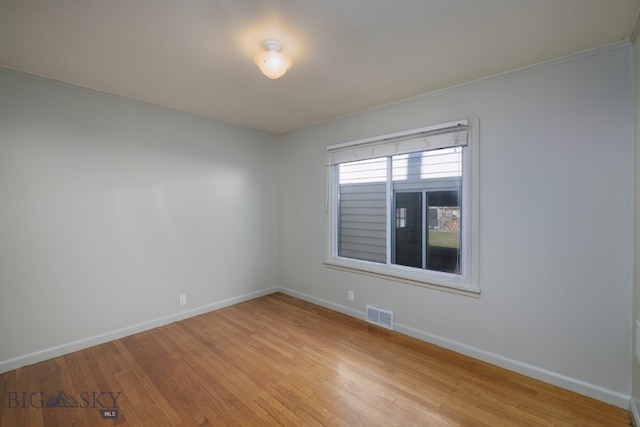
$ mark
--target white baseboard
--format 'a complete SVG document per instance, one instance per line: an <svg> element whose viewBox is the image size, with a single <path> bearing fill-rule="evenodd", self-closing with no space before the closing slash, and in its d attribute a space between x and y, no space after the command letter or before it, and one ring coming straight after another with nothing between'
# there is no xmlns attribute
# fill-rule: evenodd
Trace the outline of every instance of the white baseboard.
<svg viewBox="0 0 640 427"><path fill-rule="evenodd" d="M638 407L636 406L635 401L632 397L630 400L629 407L629 411L631 415L632 421L634 426L640 426L640 415L638 411Z"/></svg>
<svg viewBox="0 0 640 427"><path fill-rule="evenodd" d="M622 408L629 411L630 399L629 395L605 388L506 357L439 336L405 325L395 322L394 329L398 332L474 358L527 376ZM362 320L365 319L365 312L361 311L293 290L281 287L278 291L298 298L342 313ZM634 424L640 426L640 423Z"/></svg>
<svg viewBox="0 0 640 427"><path fill-rule="evenodd" d="M38 351L16 357L8 360L0 361L0 373L5 372L80 350L128 336L185 319L243 302L279 291L278 287L270 288L245 294L176 313L166 316L93 336L81 339Z"/></svg>
<svg viewBox="0 0 640 427"><path fill-rule="evenodd" d="M413 337L474 358L524 375L610 404L617 406L624 409L628 409L630 396L626 394L611 390L548 370L513 359L509 358L439 336L404 325L396 323L395 330L399 332Z"/></svg>
<svg viewBox="0 0 640 427"><path fill-rule="evenodd" d="M270 294L278 291L361 320L365 320L365 312L290 289L279 287L272 287L212 303L145 322L27 354L0 362L0 373L5 372L110 341L219 309ZM439 346L522 374L631 411L635 425L640 426L640 416L631 396L550 371L439 336L395 322L395 331Z"/></svg>
<svg viewBox="0 0 640 427"><path fill-rule="evenodd" d="M350 307L334 303L330 301L319 298L303 293L287 288L280 287L278 290L280 292L323 307L363 320L365 319L365 312L357 310Z"/></svg>

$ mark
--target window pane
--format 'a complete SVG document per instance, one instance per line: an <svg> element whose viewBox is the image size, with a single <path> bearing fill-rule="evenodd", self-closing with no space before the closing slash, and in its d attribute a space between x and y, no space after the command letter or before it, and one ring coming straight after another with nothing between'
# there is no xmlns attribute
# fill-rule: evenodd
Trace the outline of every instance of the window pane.
<svg viewBox="0 0 640 427"><path fill-rule="evenodd" d="M437 178L462 177L462 148L458 147L451 148L441 149L393 156L393 180L396 181L404 180L410 182L418 182Z"/></svg>
<svg viewBox="0 0 640 427"><path fill-rule="evenodd" d="M380 158L370 160L344 163L339 165L338 208L338 256L381 263L386 263L386 202L387 158Z"/></svg>
<svg viewBox="0 0 640 427"><path fill-rule="evenodd" d="M428 215L427 261L426 269L460 274L460 229L461 211L459 201L459 190L452 191L442 191L426 192Z"/></svg>
<svg viewBox="0 0 640 427"><path fill-rule="evenodd" d="M393 190L396 215L392 253L392 263L437 271L460 274L461 236L461 208L460 204L462 176L462 149L455 147L443 149L393 156L392 163ZM402 220L397 214L406 210L406 220Z"/></svg>
<svg viewBox="0 0 640 427"><path fill-rule="evenodd" d="M377 182L385 182L387 178L387 158L377 158L367 160L344 163L339 165L339 180L340 184L347 184Z"/></svg>
<svg viewBox="0 0 640 427"><path fill-rule="evenodd" d="M458 147L429 151L422 153L421 166L421 179L427 180L436 178L457 177L462 176L462 149Z"/></svg>
<svg viewBox="0 0 640 427"><path fill-rule="evenodd" d="M395 209L405 213L405 221L402 227L396 226L395 233L395 256L394 263L396 264L420 268L423 266L423 211L422 192L404 192L395 194Z"/></svg>

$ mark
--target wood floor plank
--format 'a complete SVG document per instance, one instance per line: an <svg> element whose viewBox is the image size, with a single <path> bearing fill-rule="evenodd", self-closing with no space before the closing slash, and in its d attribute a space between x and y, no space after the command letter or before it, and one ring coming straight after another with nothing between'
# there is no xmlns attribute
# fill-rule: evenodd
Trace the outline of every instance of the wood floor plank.
<svg viewBox="0 0 640 427"><path fill-rule="evenodd" d="M0 375L0 425L5 426L253 426L492 426L629 426L629 414L624 410L370 324L280 293L276 293L9 372ZM118 418L104 420L100 410L108 395L89 406L90 399L101 392L117 393ZM46 401L62 392L76 399L81 405L62 407L46 407Z"/></svg>

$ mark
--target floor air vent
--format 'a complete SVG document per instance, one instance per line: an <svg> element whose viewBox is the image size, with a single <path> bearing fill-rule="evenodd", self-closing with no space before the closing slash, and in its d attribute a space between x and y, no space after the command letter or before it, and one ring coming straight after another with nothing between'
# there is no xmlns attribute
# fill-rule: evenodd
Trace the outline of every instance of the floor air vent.
<svg viewBox="0 0 640 427"><path fill-rule="evenodd" d="M374 306L366 305L366 321L377 325L387 329L393 330L393 321L394 313L391 311L383 309Z"/></svg>

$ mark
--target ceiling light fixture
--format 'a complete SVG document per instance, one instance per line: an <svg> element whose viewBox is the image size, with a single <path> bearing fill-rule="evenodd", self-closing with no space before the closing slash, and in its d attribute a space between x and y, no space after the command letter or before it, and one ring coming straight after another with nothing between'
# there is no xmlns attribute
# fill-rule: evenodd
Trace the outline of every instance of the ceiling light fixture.
<svg viewBox="0 0 640 427"><path fill-rule="evenodd" d="M292 66L292 60L287 56L280 52L282 47L282 43L276 40L269 39L263 43L267 50L257 55L254 59L254 61L264 75L271 79L277 79L284 75Z"/></svg>

